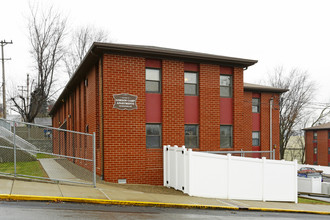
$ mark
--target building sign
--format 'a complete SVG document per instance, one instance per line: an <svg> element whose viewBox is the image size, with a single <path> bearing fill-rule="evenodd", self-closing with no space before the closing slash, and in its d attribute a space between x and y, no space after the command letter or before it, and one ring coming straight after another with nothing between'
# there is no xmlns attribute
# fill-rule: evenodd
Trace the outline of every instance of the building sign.
<svg viewBox="0 0 330 220"><path fill-rule="evenodd" d="M137 96L124 93L120 94L113 94L114 102L113 108L116 108L120 110L132 110L137 109L137 103L136 105Z"/></svg>

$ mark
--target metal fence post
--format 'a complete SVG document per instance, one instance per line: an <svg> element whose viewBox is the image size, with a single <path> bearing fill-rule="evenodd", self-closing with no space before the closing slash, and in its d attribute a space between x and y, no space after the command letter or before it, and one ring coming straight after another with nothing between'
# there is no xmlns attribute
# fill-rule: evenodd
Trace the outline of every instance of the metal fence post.
<svg viewBox="0 0 330 220"><path fill-rule="evenodd" d="M95 189L96 186L96 143L95 132L93 132L93 137L92 135L93 139L93 183Z"/></svg>
<svg viewBox="0 0 330 220"><path fill-rule="evenodd" d="M16 166L16 161L17 163L16 159L16 155L17 157L16 152L16 139L15 141L16 137L16 122L12 123L14 124L13 129L14 133L13 131L13 136L14 152L14 176L15 178L17 173Z"/></svg>

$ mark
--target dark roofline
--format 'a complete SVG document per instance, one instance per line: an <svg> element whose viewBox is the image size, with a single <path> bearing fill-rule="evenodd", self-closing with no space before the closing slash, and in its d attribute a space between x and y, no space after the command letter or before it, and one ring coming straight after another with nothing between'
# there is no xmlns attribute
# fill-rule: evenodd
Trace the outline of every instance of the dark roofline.
<svg viewBox="0 0 330 220"><path fill-rule="evenodd" d="M247 91L254 91L267 92L284 93L288 91L289 91L289 89L275 88L277 87L266 86L255 84L248 83L244 83L244 90Z"/></svg>
<svg viewBox="0 0 330 220"><path fill-rule="evenodd" d="M176 59L188 61L197 62L216 63L230 66L241 67L248 67L258 62L257 60L244 59L240 58L224 56L210 54L183 50L173 49L160 47L150 46L133 45L125 44L121 44L105 43L95 42L92 46L92 51L99 53L105 53L109 52L112 53L129 54L147 57L158 58Z"/></svg>
<svg viewBox="0 0 330 220"><path fill-rule="evenodd" d="M104 43L98 42L94 42L75 72L66 85L62 92L58 98L49 114L52 116L60 104L60 100L64 98L78 80L84 76L85 71L99 59L104 53L119 54L129 55L136 56L140 56L148 58L169 59L176 59L191 62L205 63L218 64L228 66L246 68L258 62L257 60L243 59L239 58L215 55L203 53L181 50L150 46L133 45L125 44Z"/></svg>
<svg viewBox="0 0 330 220"><path fill-rule="evenodd" d="M330 122L328 123L327 123L320 125L312 127L301 129L306 131L315 130L329 130L330 128Z"/></svg>

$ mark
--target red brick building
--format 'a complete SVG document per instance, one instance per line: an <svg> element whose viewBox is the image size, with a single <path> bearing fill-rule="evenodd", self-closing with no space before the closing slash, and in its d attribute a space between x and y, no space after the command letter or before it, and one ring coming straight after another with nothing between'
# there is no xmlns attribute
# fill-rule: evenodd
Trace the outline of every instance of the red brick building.
<svg viewBox="0 0 330 220"><path fill-rule="evenodd" d="M305 133L305 156L306 160L305 163L308 164L313 164L317 165L330 166L330 123L328 123L304 129Z"/></svg>
<svg viewBox="0 0 330 220"><path fill-rule="evenodd" d="M270 87L243 83L243 71L258 61L156 47L101 43L94 43L75 73L68 83L51 111L54 126L61 127L64 123L66 129L84 132L96 132L97 156L97 174L101 176L107 181L116 182L120 179L126 179L128 183L163 184L163 172L162 145L184 145L188 148L201 151L233 151L270 150L274 145L279 146L279 109L278 102L280 94L286 90ZM276 158L279 158L279 148L276 148Z"/></svg>

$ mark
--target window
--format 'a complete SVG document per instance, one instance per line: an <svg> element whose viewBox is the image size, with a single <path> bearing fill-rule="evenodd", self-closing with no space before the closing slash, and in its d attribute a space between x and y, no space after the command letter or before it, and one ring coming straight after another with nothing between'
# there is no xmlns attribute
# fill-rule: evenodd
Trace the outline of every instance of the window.
<svg viewBox="0 0 330 220"><path fill-rule="evenodd" d="M199 137L198 125L185 125L185 146L188 148L198 148L198 135Z"/></svg>
<svg viewBox="0 0 330 220"><path fill-rule="evenodd" d="M313 139L316 140L317 140L317 132L315 130L313 133Z"/></svg>
<svg viewBox="0 0 330 220"><path fill-rule="evenodd" d="M160 93L161 91L161 73L160 69L156 69L146 68L146 92L156 93Z"/></svg>
<svg viewBox="0 0 330 220"><path fill-rule="evenodd" d="M317 154L317 147L314 147L314 154Z"/></svg>
<svg viewBox="0 0 330 220"><path fill-rule="evenodd" d="M258 131L254 131L256 132L252 132L252 146L260 146L260 132Z"/></svg>
<svg viewBox="0 0 330 220"><path fill-rule="evenodd" d="M232 148L232 126L230 125L221 125L220 128L220 148Z"/></svg>
<svg viewBox="0 0 330 220"><path fill-rule="evenodd" d="M328 139L330 139L330 131L328 131Z"/></svg>
<svg viewBox="0 0 330 220"><path fill-rule="evenodd" d="M161 125L159 124L146 124L146 144L147 148L160 148L161 146Z"/></svg>
<svg viewBox="0 0 330 220"><path fill-rule="evenodd" d="M184 75L184 91L185 95L198 95L198 79L197 72L185 72Z"/></svg>
<svg viewBox="0 0 330 220"><path fill-rule="evenodd" d="M232 76L228 75L220 75L220 96L223 97L232 97Z"/></svg>
<svg viewBox="0 0 330 220"><path fill-rule="evenodd" d="M255 113L260 113L260 99L258 98L252 98L252 112Z"/></svg>

